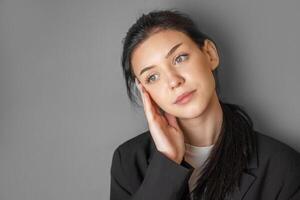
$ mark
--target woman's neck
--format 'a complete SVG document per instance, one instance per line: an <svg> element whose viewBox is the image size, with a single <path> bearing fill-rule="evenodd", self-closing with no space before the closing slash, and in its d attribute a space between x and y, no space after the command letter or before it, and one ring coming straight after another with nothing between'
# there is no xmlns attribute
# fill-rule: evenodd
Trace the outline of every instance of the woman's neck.
<svg viewBox="0 0 300 200"><path fill-rule="evenodd" d="M216 91L213 96L211 101L203 113L197 117L192 119L178 119L178 123L184 134L185 142L195 146L210 146L216 142L221 131L222 124L223 120L223 113L221 105L217 96Z"/></svg>

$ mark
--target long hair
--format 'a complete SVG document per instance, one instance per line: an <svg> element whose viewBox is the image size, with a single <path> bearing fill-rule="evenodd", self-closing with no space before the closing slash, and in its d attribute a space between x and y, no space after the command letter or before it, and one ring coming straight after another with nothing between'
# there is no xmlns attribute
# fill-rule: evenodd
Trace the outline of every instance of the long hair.
<svg viewBox="0 0 300 200"><path fill-rule="evenodd" d="M217 142L214 146L200 177L197 181L197 185L191 194L195 200L204 197L207 199L217 200L222 199L236 188L241 175L247 164L247 160L252 152L253 146L253 128L251 119L247 114L240 106L220 101L224 113L223 117L222 130ZM123 73L125 80L127 90L127 94L131 102L137 104L134 96L139 96L135 87L134 80L134 74L132 69L131 58L132 53L136 47L144 41L154 33L163 30L170 29L182 32L188 36L197 44L200 49L203 46L205 38L214 41L208 36L200 31L192 20L186 15L174 10L162 10L158 11L153 11L147 14L143 14L129 29L123 41L123 49L121 61ZM214 78L217 82L216 87L217 94L219 94L219 87L217 73L217 69L213 71Z"/></svg>
<svg viewBox="0 0 300 200"><path fill-rule="evenodd" d="M241 106L220 101L223 112L223 121L220 135L209 157L206 161L204 168L200 177L197 181L197 185L191 194L194 200L202 199L223 200L225 197L230 195L237 188L240 183L240 178L247 165L247 162L254 151L256 144L255 132L253 130L253 123L251 119Z"/></svg>

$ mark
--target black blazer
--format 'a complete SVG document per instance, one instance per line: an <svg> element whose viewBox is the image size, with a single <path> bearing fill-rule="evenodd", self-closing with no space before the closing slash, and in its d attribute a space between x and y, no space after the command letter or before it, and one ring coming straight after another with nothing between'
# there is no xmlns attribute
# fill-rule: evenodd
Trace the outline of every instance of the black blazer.
<svg viewBox="0 0 300 200"><path fill-rule="evenodd" d="M169 159L163 154L156 149L155 144L148 130L145 132L127 141L117 147L114 152L112 160L111 171L110 200L183 200L188 193L188 180L194 168L183 160L180 165ZM248 163L247 170L242 174L240 187L228 199L237 200L289 200L300 200L300 154L290 147L283 143L268 136L255 131L257 138L257 144L256 153L254 153Z"/></svg>

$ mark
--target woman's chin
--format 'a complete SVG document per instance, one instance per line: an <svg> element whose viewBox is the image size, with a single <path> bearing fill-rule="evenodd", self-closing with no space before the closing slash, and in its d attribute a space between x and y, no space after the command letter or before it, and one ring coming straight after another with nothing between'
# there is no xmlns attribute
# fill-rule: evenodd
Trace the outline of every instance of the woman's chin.
<svg viewBox="0 0 300 200"><path fill-rule="evenodd" d="M174 116L176 116L178 118L186 119L190 119L198 117L200 114L201 116L201 109L199 108L186 108L182 110L180 109L181 110L177 110L173 112L172 112Z"/></svg>
<svg viewBox="0 0 300 200"><path fill-rule="evenodd" d="M208 104L198 103L194 103L194 102L189 105L184 106L186 107L182 107L182 108L177 110L176 115L179 118L189 119L196 118L203 114L205 112L207 105Z"/></svg>

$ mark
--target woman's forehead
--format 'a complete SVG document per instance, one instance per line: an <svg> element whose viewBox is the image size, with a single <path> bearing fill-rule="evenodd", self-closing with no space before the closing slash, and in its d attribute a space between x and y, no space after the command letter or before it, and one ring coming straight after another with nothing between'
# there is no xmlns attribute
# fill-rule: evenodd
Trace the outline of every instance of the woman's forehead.
<svg viewBox="0 0 300 200"><path fill-rule="evenodd" d="M167 47L171 45L173 45L180 42L183 43L187 43L191 42L191 39L184 33L179 31L168 29L166 30L162 30L149 36L146 40L142 42L140 46L143 46L147 48L153 48L157 47L164 45Z"/></svg>
<svg viewBox="0 0 300 200"><path fill-rule="evenodd" d="M181 32L172 30L163 30L152 35L144 41L133 51L132 56L132 65L136 67L139 66L143 66L164 58L170 50L173 47L178 44L181 44L179 48L188 47L190 47L193 43L191 39L185 34Z"/></svg>

